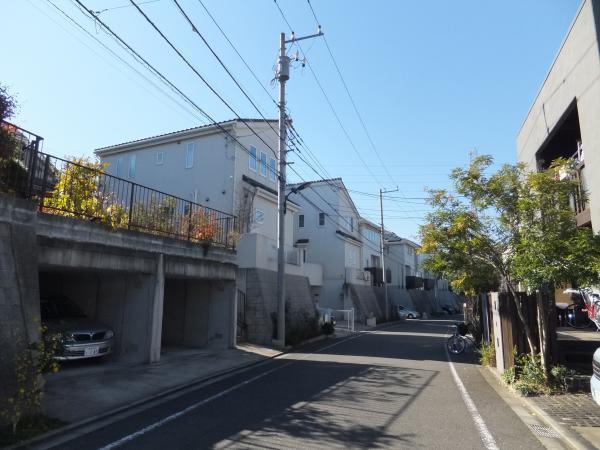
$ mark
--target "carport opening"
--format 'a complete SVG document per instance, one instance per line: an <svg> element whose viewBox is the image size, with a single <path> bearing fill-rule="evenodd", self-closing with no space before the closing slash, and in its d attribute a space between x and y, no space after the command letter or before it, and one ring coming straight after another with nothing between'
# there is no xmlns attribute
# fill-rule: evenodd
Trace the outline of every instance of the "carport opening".
<svg viewBox="0 0 600 450"><path fill-rule="evenodd" d="M112 272L80 271L59 271L39 271L40 301L52 298L66 299L84 313L85 317L61 318L59 326L65 331L75 328L81 333L80 339L85 339L85 332L93 333L102 330L111 330L114 336L110 352L102 352L99 346L97 355L89 354L88 356L99 356L95 361L114 360L136 363L147 362L150 337L151 300L154 287L154 278L148 275L125 274ZM97 336L91 335L89 341L96 340Z"/></svg>
<svg viewBox="0 0 600 450"><path fill-rule="evenodd" d="M209 326L211 283L204 281L177 279L166 279L164 292L161 349L161 353L166 353L188 348L203 348L207 346L209 338Z"/></svg>

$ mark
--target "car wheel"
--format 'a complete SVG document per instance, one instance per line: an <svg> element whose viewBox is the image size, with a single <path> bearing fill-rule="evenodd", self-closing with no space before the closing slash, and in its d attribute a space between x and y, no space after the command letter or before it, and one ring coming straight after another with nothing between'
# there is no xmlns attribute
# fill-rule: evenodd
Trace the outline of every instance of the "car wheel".
<svg viewBox="0 0 600 450"><path fill-rule="evenodd" d="M408 314L407 318L409 319L413 319L414 318L412 314Z"/></svg>

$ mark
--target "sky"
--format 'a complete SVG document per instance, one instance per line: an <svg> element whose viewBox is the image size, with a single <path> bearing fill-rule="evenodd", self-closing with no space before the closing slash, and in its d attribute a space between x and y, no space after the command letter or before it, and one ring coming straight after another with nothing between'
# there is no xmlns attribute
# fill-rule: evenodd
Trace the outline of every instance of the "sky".
<svg viewBox="0 0 600 450"><path fill-rule="evenodd" d="M307 40L289 49L289 55L305 54L308 64L294 63L287 86L287 106L295 127L309 151L319 160L321 176L342 177L362 215L379 224L379 190L399 190L384 197L385 227L398 235L418 241L418 227L428 212L426 188L449 188L448 175L452 168L468 164L470 152L493 155L496 164L516 162L516 135L580 5L580 0L505 0L501 2L474 0L387 1L327 0L225 0L177 0L264 116L276 119L277 86L272 82L281 31L290 34L278 6L298 37L315 33L318 28L310 8L311 4L326 37ZM193 111L152 77L69 0L51 0L90 34L73 24L47 0L0 0L4 40L0 68L0 81L20 103L13 123L44 137L44 150L56 156L93 155L94 148L205 124L207 120ZM216 120L230 120L235 114L185 65L127 0L81 0L117 33ZM137 0L147 14L241 118L260 116L184 19L173 0ZM308 151L288 155L299 175L289 171L289 182L319 178L305 162ZM246 67L207 14L208 10L258 78L258 82ZM97 38L145 76L141 76L98 43ZM349 92L349 96L335 67L336 62Z"/></svg>

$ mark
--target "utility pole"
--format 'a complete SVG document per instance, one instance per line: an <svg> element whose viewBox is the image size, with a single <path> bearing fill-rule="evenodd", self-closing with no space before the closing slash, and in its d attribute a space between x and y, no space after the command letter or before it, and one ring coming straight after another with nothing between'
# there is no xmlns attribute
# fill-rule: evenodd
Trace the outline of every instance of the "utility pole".
<svg viewBox="0 0 600 450"><path fill-rule="evenodd" d="M277 303L278 307L277 334L276 347L285 348L285 239L286 187L286 158L287 126L285 92L285 84L289 79L290 58L286 54L286 44L323 35L319 26L317 34L296 38L292 31L291 39L286 40L284 32L280 33L279 42L279 57L275 77L279 82L279 131L278 154L279 161L278 194L278 248L277 271Z"/></svg>
<svg viewBox="0 0 600 450"><path fill-rule="evenodd" d="M388 289L386 277L385 261L384 246L384 230L383 199L383 193L389 193L396 192L400 189L397 188L393 190L386 190L380 189L380 202L381 224L380 247L381 263L383 284L384 286L385 308L385 316L386 320L389 320L389 309Z"/></svg>

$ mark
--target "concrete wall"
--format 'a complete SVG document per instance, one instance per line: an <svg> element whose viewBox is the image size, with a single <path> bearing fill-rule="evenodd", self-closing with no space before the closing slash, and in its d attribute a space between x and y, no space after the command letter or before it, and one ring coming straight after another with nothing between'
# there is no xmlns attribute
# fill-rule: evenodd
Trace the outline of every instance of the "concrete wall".
<svg viewBox="0 0 600 450"><path fill-rule="evenodd" d="M596 232L600 231L600 178L592 175L600 172L600 128L598 124L600 117L600 55L598 43L598 34L600 18L600 0L585 0L582 5L533 103L517 136L518 161L525 163L530 170L537 170L536 155L550 136L571 104L575 101L579 116L581 136L585 154L585 163L588 180L592 226Z"/></svg>
<svg viewBox="0 0 600 450"><path fill-rule="evenodd" d="M3 237L0 251L0 338L8 341L15 336L29 334L25 340L37 339L40 321L38 277L41 271L42 295L64 295L75 301L90 317L111 327L115 333L115 356L122 360L136 362L155 362L160 358L165 276L187 280L186 299L197 299L198 303L191 303L186 314L185 340L196 346L207 345L219 348L234 345L236 268L233 262L235 255L233 251L211 247L206 255L202 247L182 241L120 230L112 231L101 225L74 219L39 214L30 202L0 195L0 233ZM3 351L1 356L12 361L15 356ZM194 307L203 303L208 313ZM170 334L167 339L177 339ZM9 370L3 365L0 370ZM200 320L197 325L193 318Z"/></svg>
<svg viewBox="0 0 600 450"><path fill-rule="evenodd" d="M15 357L25 351L27 344L39 342L40 336L39 290L37 272L31 268L37 268L36 233L36 212L28 202L6 199L3 195L0 199L0 381L0 408L4 408L3 401L13 394L17 388L15 373ZM14 206L19 206L18 211Z"/></svg>
<svg viewBox="0 0 600 450"><path fill-rule="evenodd" d="M50 296L66 296L80 307L91 320L97 321L110 327L115 333L114 357L122 361L133 362L148 362L150 347L150 323L152 303L150 300L154 292L154 277L150 275L136 274L126 274L94 272L62 272L58 271L50 272L45 271L40 273L40 293L41 297Z"/></svg>
<svg viewBox="0 0 600 450"><path fill-rule="evenodd" d="M273 334L273 327L272 314L277 312L276 281L276 272L259 269L246 269L246 311L245 315L247 327L247 341L259 344L270 345ZM307 278L293 275L286 275L286 304L292 320L302 314L314 314L315 309L311 294L310 287Z"/></svg>

